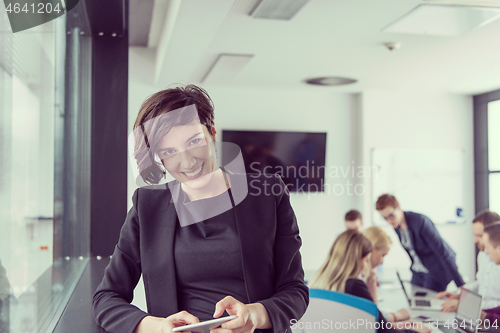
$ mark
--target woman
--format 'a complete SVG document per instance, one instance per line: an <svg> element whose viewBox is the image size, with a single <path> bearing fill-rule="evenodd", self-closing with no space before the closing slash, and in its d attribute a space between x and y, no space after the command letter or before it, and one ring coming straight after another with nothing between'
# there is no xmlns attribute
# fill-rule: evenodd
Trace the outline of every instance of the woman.
<svg viewBox="0 0 500 333"><path fill-rule="evenodd" d="M373 226L368 228L362 232L364 236L368 238L372 245L373 249L371 254L371 258L370 265L366 267L362 275L364 276L363 280L366 284L375 303L377 303L377 276L376 271L377 267L383 263L383 258L388 254L392 241L388 235L379 227Z"/></svg>
<svg viewBox="0 0 500 333"><path fill-rule="evenodd" d="M355 230L347 230L339 235L331 247L329 254L325 262L315 275L309 284L309 288L315 288L324 289L342 292L373 301L369 291L365 283L361 280L358 277L365 267L370 265L372 250L372 244L364 235ZM399 317L397 312L389 314L387 320L379 310L378 320L380 327L379 332L392 332L405 333L413 332L413 330L400 330L394 329L397 325L391 323L404 319ZM431 330L421 324L422 328L414 329L418 332L430 332ZM389 320L390 325L386 324Z"/></svg>
<svg viewBox="0 0 500 333"><path fill-rule="evenodd" d="M289 328L291 319L300 318L307 308L309 291L305 285L299 250L301 242L296 221L285 186L279 177L252 177L252 190L259 190L271 185L275 191L248 191L246 175L239 175L230 171L233 161L223 171L216 163L214 116L212 103L207 93L199 87L189 85L160 91L148 98L142 106L134 126L135 147L134 154L141 177L148 184L158 184L167 172L176 179L167 184L138 188L133 195L133 206L128 214L117 245L104 277L94 296L93 307L97 323L109 332L170 332L175 327L219 317L225 312L239 317L228 322L214 332L227 333L252 332L256 329L269 329L281 333ZM134 289L142 272L144 280L148 314L131 305Z"/></svg>

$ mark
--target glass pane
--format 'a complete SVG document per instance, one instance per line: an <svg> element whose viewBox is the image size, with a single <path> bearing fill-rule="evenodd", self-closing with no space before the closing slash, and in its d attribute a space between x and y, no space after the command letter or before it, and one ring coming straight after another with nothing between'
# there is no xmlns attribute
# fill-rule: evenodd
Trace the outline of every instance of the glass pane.
<svg viewBox="0 0 500 333"><path fill-rule="evenodd" d="M500 171L500 100L488 103L488 162L490 171Z"/></svg>
<svg viewBox="0 0 500 333"><path fill-rule="evenodd" d="M500 173L491 173L489 176L489 209L495 212L500 212Z"/></svg>

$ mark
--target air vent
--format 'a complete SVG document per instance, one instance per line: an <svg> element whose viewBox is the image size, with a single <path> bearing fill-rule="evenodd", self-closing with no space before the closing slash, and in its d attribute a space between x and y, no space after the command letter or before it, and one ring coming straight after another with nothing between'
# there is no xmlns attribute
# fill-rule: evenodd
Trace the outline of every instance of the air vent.
<svg viewBox="0 0 500 333"><path fill-rule="evenodd" d="M249 13L249 15L255 18L265 19L284 20L290 20L299 11L304 7L309 0L285 0L287 1L279 0L258 0L256 4L253 9Z"/></svg>

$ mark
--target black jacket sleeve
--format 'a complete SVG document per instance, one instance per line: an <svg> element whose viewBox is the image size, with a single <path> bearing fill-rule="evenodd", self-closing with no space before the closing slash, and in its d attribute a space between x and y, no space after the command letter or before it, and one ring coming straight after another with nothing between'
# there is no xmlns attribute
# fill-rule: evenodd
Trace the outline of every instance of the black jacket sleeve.
<svg viewBox="0 0 500 333"><path fill-rule="evenodd" d="M301 256L299 250L301 246L301 240L295 215L291 206L287 189L281 178L277 177L276 180L281 187L281 195L277 197L277 228L274 251L274 258L276 278L275 289L275 294L270 298L260 301L266 308L272 324L272 331L276 333L285 332L290 326L290 319L300 319L305 312L309 302L309 295L308 288L304 282L304 273L302 267Z"/></svg>
<svg viewBox="0 0 500 333"><path fill-rule="evenodd" d="M444 241L441 237L435 226L429 218L424 217L422 221L419 236L424 240L444 269L449 272L457 287L464 285L465 283L460 274L454 258L449 255L448 251L445 246Z"/></svg>
<svg viewBox="0 0 500 333"><path fill-rule="evenodd" d="M120 234L119 242L116 246L108 267L106 268L103 280L96 290L93 299L93 312L96 322L108 332L113 333L132 333L137 325L147 314L131 304L133 297L133 291L139 280L141 273L140 247L139 240L139 226L137 210L138 190L133 195L133 206L128 213Z"/></svg>

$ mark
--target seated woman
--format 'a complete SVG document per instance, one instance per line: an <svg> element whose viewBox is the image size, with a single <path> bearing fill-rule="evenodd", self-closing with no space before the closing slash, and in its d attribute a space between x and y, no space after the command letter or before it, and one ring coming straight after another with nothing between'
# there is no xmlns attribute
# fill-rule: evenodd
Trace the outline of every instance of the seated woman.
<svg viewBox="0 0 500 333"><path fill-rule="evenodd" d="M373 249L372 249L370 265L367 266L363 272L363 280L367 286L374 302L377 303L377 267L383 263L383 259L388 253L392 244L392 240L390 238L380 227L372 226L362 232L365 237L371 242ZM409 313L402 314L397 317L406 319L409 318ZM401 312L407 312L404 308Z"/></svg>
<svg viewBox="0 0 500 333"><path fill-rule="evenodd" d="M366 266L370 264L372 249L372 244L364 235L357 231L353 230L347 230L339 235L331 247L329 254L325 262L312 279L308 286L311 288L316 288L342 292L373 301L373 299L365 283L358 278ZM419 332L432 332L429 328L424 325L415 325L415 330L400 330L393 328L399 326L396 324L392 325L392 321L397 321L403 319L398 317L397 313L388 314L389 323L379 310L378 321L380 325L379 333L407 333L416 331Z"/></svg>

